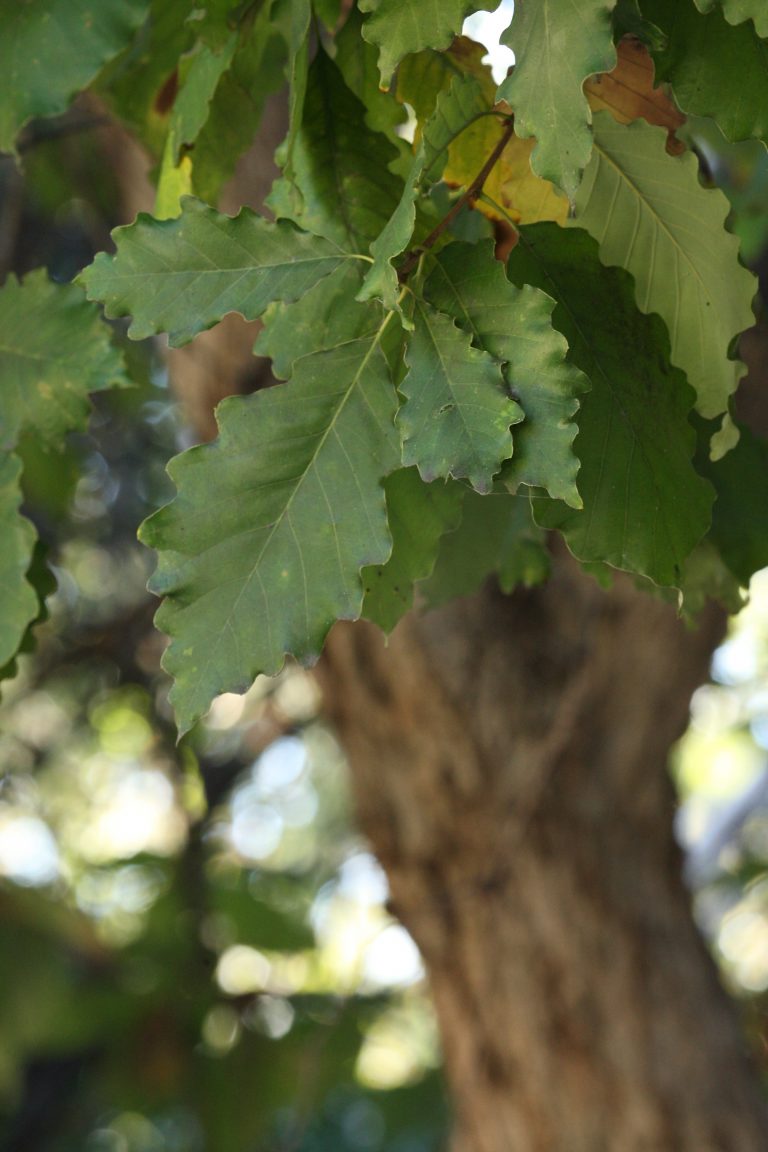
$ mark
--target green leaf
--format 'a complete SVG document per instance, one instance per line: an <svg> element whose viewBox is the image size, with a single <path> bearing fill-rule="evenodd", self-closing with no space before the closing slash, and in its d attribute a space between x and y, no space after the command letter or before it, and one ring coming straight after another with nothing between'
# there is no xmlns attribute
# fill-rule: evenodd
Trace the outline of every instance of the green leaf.
<svg viewBox="0 0 768 1152"><path fill-rule="evenodd" d="M32 557L23 582L30 585L35 592L37 603L37 611L24 630L22 635L15 648L13 657L0 666L0 680L13 680L18 671L18 656L35 651L35 628L50 616L46 600L56 591L56 579L46 561L48 551L42 540L36 540L32 550ZM23 517L19 517L21 522L21 528L23 533L25 521ZM22 588L22 594L26 595L26 590Z"/></svg>
<svg viewBox="0 0 768 1152"><path fill-rule="evenodd" d="M595 150L577 197L575 226L588 230L599 242L602 263L626 268L635 278L637 304L643 312L658 312L668 325L672 340L671 362L685 371L697 394L697 408L706 418L722 414L744 368L727 357L734 338L754 322L751 304L756 288L754 276L738 264L738 240L723 227L730 209L726 197L718 189L705 189L698 181L698 163L692 152L672 157L665 152L666 131L640 120L620 126L607 114L595 114Z"/></svg>
<svg viewBox="0 0 768 1152"><path fill-rule="evenodd" d="M570 0L529 0L516 4L512 22L501 41L515 52L517 62L512 72L499 87L498 96L510 103L515 114L515 132L521 138L536 136L538 143L530 158L534 172L562 188L572 202L592 150L590 128L591 114L582 86L588 75L612 70L616 63L616 52L613 44L611 14L616 0L581 0L577 5Z"/></svg>
<svg viewBox="0 0 768 1152"><path fill-rule="evenodd" d="M404 465L417 465L422 478L428 482L438 477L468 478L479 492L489 491L502 464L512 453L511 425L524 418L521 409L508 395L499 364L483 351L472 347L469 334L459 329L451 318L418 299L415 306L415 329L405 354L409 370L399 389L406 399L398 413L397 422L402 438Z"/></svg>
<svg viewBox="0 0 768 1152"><path fill-rule="evenodd" d="M169 128L174 163L178 163L182 147L192 145L196 140L209 115L210 105L222 76L231 64L237 43L237 35L232 32L219 50L214 50L204 43L198 43L194 51L180 62L179 91L173 106Z"/></svg>
<svg viewBox="0 0 768 1152"><path fill-rule="evenodd" d="M437 4L414 3L409 0L359 0L359 9L369 15L363 28L363 37L379 49L379 65L383 87L387 87L397 65L406 55L428 49L447 49L454 37L460 33L464 18L470 11L478 10L477 4L461 0L442 0ZM480 4L478 9L486 10L490 5Z"/></svg>
<svg viewBox="0 0 768 1152"><path fill-rule="evenodd" d="M383 92L379 86L379 76L376 49L362 37L363 18L357 8L353 8L335 39L336 54L334 58L347 86L364 105L366 124L372 131L385 135L398 150L400 156L390 163L390 169L405 178L410 168L412 157L412 148L397 132L408 119L406 108L390 93Z"/></svg>
<svg viewBox="0 0 768 1152"><path fill-rule="evenodd" d="M764 38L768 38L768 10L763 0L694 0L700 12L705 13L710 12L717 2L722 8L725 19L732 25L737 25L748 20L753 20L758 35Z"/></svg>
<svg viewBox="0 0 768 1152"><path fill-rule="evenodd" d="M663 49L665 41L665 34L655 25L641 13L638 0L617 0L613 15L614 37L616 44L625 36L633 36L652 51Z"/></svg>
<svg viewBox="0 0 768 1152"><path fill-rule="evenodd" d="M245 689L259 672L276 673L288 652L307 663L314 660L334 619L359 617L363 596L360 568L385 562L391 548L381 479L399 465L394 425L395 392L380 344L382 325L375 335L299 359L290 383L221 403L218 410L220 437L215 443L194 448L172 461L169 470L179 492L175 500L144 523L140 538L162 554L150 588L165 598L156 622L172 639L163 664L177 681L171 693L181 733L187 730L220 692Z"/></svg>
<svg viewBox="0 0 768 1152"><path fill-rule="evenodd" d="M340 266L298 300L289 304L279 303L271 304L264 316L264 326L255 343L254 353L272 358L272 371L280 379L287 379L296 360L313 352L329 349L339 344L365 336L378 328L379 319L372 310L348 306L354 300L362 281L362 265L349 262Z"/></svg>
<svg viewBox="0 0 768 1152"><path fill-rule="evenodd" d="M713 510L710 537L730 569L738 579L743 587L747 587L753 574L768 565L768 442L739 424L739 440L727 455L716 461L711 461L707 448L708 429L702 428L699 439L698 469L714 486L717 496Z"/></svg>
<svg viewBox="0 0 768 1152"><path fill-rule="evenodd" d="M695 623L695 619L711 599L719 601L729 614L735 614L743 608L746 599L739 582L711 538L707 537L696 546L684 565L678 602L684 618Z"/></svg>
<svg viewBox="0 0 768 1152"><path fill-rule="evenodd" d="M3 94L0 100L0 151L12 151L18 132L32 117L50 117L64 112L75 95L92 81L103 66L129 44L149 9L147 0L69 0L35 0L34 3L4 4L0 10L0 74L3 78Z"/></svg>
<svg viewBox="0 0 768 1152"><path fill-rule="evenodd" d="M252 145L269 96L280 89L284 81L286 44L279 27L272 18L272 7L265 3L257 13L255 20L241 31L231 64L219 82L209 108L209 115L195 142L192 179L195 192L206 201L216 204L223 184L234 174L237 161Z"/></svg>
<svg viewBox="0 0 768 1152"><path fill-rule="evenodd" d="M448 149L471 123L488 114L488 101L479 82L472 76L459 75L455 77L449 89L439 93L434 111L425 124L399 204L370 250L375 262L365 278L363 289L358 298L364 300L377 296L391 309L396 309L399 287L397 274L390 261L404 251L413 234L416 218L416 198L422 187L439 180L448 159ZM477 173L496 142L491 136L491 146L484 151L473 176ZM491 133L498 130L495 122Z"/></svg>
<svg viewBox="0 0 768 1152"><path fill-rule="evenodd" d="M192 181L191 177L192 165L188 155L183 156L177 165L173 160L174 146L173 137L168 135L159 170L153 215L156 220L163 220L177 217L181 214L183 198L192 194Z"/></svg>
<svg viewBox="0 0 768 1152"><path fill-rule="evenodd" d="M289 57L288 66L289 98L289 129L287 137L278 153L279 159L284 166L289 180L293 177L293 154L297 135L301 125L306 95L309 57L309 33L312 10L310 0L287 0L276 8L276 18L280 19L281 12L286 21Z"/></svg>
<svg viewBox="0 0 768 1152"><path fill-rule="evenodd" d="M216 323L228 312L237 311L249 321L259 316L273 299L295 299L340 265L345 256L330 242L299 230L287 221L269 222L244 207L235 218L223 215L194 198L185 198L179 218L160 221L141 213L133 225L116 229L113 235L118 250L114 256L101 253L78 279L86 286L89 298L103 301L108 317L133 316L129 334L134 340L167 331L172 346L180 346Z"/></svg>
<svg viewBox="0 0 768 1152"><path fill-rule="evenodd" d="M589 388L589 382L574 365L566 361L567 345L562 335L552 327L553 300L539 289L526 285L519 289L508 281L501 264L493 259L493 242L485 241L477 245L453 243L441 251L424 291L433 306L453 317L472 337L473 343L505 363L504 373L509 387L524 413L524 423L515 431L513 459L503 467L503 476L512 491L520 484L545 488L551 496L562 499L578 509L582 504L575 482L579 464L572 447L577 431L573 418L579 406L577 396Z"/></svg>
<svg viewBox="0 0 768 1152"><path fill-rule="evenodd" d="M388 168L399 152L385 137L367 128L364 106L347 87L338 68L323 50L319 51L310 69L303 119L294 145L292 193L298 193L299 203L287 196L286 181L278 182L277 199L273 193L268 202L278 216L285 211L304 228L337 244L346 251L363 253L383 229L397 206L403 184Z"/></svg>
<svg viewBox="0 0 768 1152"><path fill-rule="evenodd" d="M517 586L531 587L548 578L550 564L545 532L533 522L528 496L497 492L482 496L470 491L465 491L460 524L456 530L443 535L431 578L418 585L417 591L429 607L433 608L456 597L472 594L489 575L496 573L501 589L508 594Z"/></svg>
<svg viewBox="0 0 768 1152"><path fill-rule="evenodd" d="M45 444L60 442L67 431L83 426L90 410L88 393L116 385L128 384L121 356L111 343L109 329L102 321L97 308L85 300L81 291L74 285L57 285L49 280L43 269L28 274L22 284L11 277L0 290L0 376L4 384L0 396L0 447L13 447L23 429L33 430Z"/></svg>
<svg viewBox="0 0 768 1152"><path fill-rule="evenodd" d="M713 10L705 17L696 12L692 4L669 5L665 0L644 0L643 7L645 14L660 26L666 35L665 43L654 53L657 80L671 83L677 103L685 113L713 118L728 139L735 142L753 137L768 141L768 45L757 36L753 24L728 25L719 10Z"/></svg>
<svg viewBox="0 0 768 1152"><path fill-rule="evenodd" d="M384 482L389 527L392 537L392 554L385 564L363 569L362 576L365 593L362 615L377 624L386 632L391 632L398 621L413 606L413 583L429 576L434 566L440 537L458 526L465 487L450 481L425 484L415 467L394 471Z"/></svg>
<svg viewBox="0 0 768 1152"><path fill-rule="evenodd" d="M491 107L495 99L495 84L489 67L481 62L488 51L484 46L462 35L456 38L447 50L443 52L428 50L406 57L398 69L396 89L397 99L411 105L420 124L424 123L433 112L440 93L447 91L457 76L465 75L474 77L480 84L487 99L487 107Z"/></svg>
<svg viewBox="0 0 768 1152"><path fill-rule="evenodd" d="M439 92L433 113L425 123L400 202L380 236L371 245L371 254L374 258L373 266L366 276L359 300L368 300L377 295L389 309L397 308L398 276L390 262L408 246L416 222L416 197L427 185L439 180L449 156L449 150L465 130L480 120L489 126L489 132L484 132L481 143L485 145L470 178L476 176L500 136L500 121L488 118L488 98L476 76L457 75L448 90Z"/></svg>
<svg viewBox="0 0 768 1152"><path fill-rule="evenodd" d="M152 0L147 18L129 48L103 70L96 84L96 90L120 120L132 130L156 158L162 153L167 132L167 119L176 93L178 61L182 55L193 47L195 37L188 19L193 0Z"/></svg>
<svg viewBox="0 0 768 1152"><path fill-rule="evenodd" d="M620 269L605 269L600 262L595 241L584 232L541 223L521 230L521 238L508 261L511 280L543 288L557 301L552 320L569 342L568 358L588 376L593 388L581 400L575 449L581 461L579 488L585 507L579 512L558 501L536 500L534 516L543 527L560 529L576 558L586 562L599 561L646 576L660 585L678 585L685 558L709 528L712 490L691 465L696 439L688 418L695 396L682 373L668 365L668 333L657 315L644 316L636 307L631 278Z"/></svg>
<svg viewBox="0 0 768 1152"><path fill-rule="evenodd" d="M348 260L308 291L298 300L289 304L278 303L271 305L264 317L264 327L257 339L254 351L260 355L271 357L274 374L281 379L287 379L296 360L313 352L327 349L369 334L377 329L380 322L375 310L350 306L360 288L364 264Z"/></svg>
<svg viewBox="0 0 768 1152"><path fill-rule="evenodd" d="M357 296L359 302L379 297L388 309L400 312L404 326L410 328L410 321L402 314L398 300L400 289L397 272L392 264L392 260L404 251L413 234L416 218L416 197L424 166L425 151L423 142L419 146L397 207L378 237L370 246L373 263Z"/></svg>
<svg viewBox="0 0 768 1152"><path fill-rule="evenodd" d="M26 579L26 574L31 562L36 539L36 532L31 522L19 514L21 499L20 481L21 461L14 453L0 454L0 528L3 544L0 554L0 586L2 593L0 600L0 669L8 664L17 652L29 625L39 615L40 606L36 591Z"/></svg>

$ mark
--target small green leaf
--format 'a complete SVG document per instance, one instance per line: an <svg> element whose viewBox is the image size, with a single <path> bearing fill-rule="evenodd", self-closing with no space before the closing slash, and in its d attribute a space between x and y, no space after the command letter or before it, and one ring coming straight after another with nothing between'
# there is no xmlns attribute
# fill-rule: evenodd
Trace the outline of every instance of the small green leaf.
<svg viewBox="0 0 768 1152"><path fill-rule="evenodd" d="M220 692L244 690L260 672L275 674L288 652L305 662L313 662L334 619L359 617L363 598L360 568L385 562L391 548L381 479L399 465L393 422L396 398L390 372L380 346L382 327L374 335L299 359L291 382L249 396L226 399L218 408L220 436L215 443L194 448L172 461L169 470L178 488L177 498L142 525L141 540L161 553L150 587L165 598L156 622L172 639L163 664L177 681L171 693L181 733L187 730Z"/></svg>
<svg viewBox="0 0 768 1152"><path fill-rule="evenodd" d="M390 164L398 158L398 150L384 136L369 129L366 123L364 106L346 85L337 66L321 48L310 68L303 118L295 140L292 156L293 179L278 181L268 201L277 215L286 214L307 230L332 241L348 252L362 253L381 232L398 205L403 182L390 171Z"/></svg>
<svg viewBox="0 0 768 1152"><path fill-rule="evenodd" d="M129 334L134 340L167 331L172 346L180 346L219 321L227 312L236 311L250 321L260 315L273 299L294 300L340 265L345 256L331 242L301 231L287 221L269 222L244 207L235 218L223 215L192 197L184 199L181 215L176 219L160 221L141 213L134 224L114 230L117 253L113 256L102 253L79 277L91 298L103 301L108 317L133 316Z"/></svg>
<svg viewBox="0 0 768 1152"><path fill-rule="evenodd" d="M577 5L570 0L529 0L516 4L512 21L501 41L515 52L517 62L512 72L499 87L498 96L510 104L515 114L515 132L520 139L535 136L538 141L530 159L534 173L562 188L572 202L579 184L581 174L591 155L592 141L589 129L591 114L582 86L587 77L596 73L609 71L616 65L616 52L613 44L611 14L616 0L581 0Z"/></svg>
<svg viewBox="0 0 768 1152"><path fill-rule="evenodd" d="M584 232L542 223L524 228L509 261L509 274L514 283L530 283L545 289L557 301L552 320L569 342L568 358L588 376L593 388L581 400L575 449L581 461L579 488L585 507L579 512L556 500L535 500L534 515L543 527L560 529L575 557L585 562L600 561L647 577L661 585L678 586L685 559L708 529L713 495L711 487L693 468L695 436L688 418L695 397L683 374L668 364L668 335L658 315L643 316L635 304L631 277L619 269L605 269L600 262L595 241Z"/></svg>
<svg viewBox="0 0 768 1152"><path fill-rule="evenodd" d="M3 78L3 90L0 99L0 151L11 151L19 131L32 117L50 117L64 112L73 98L94 79L104 65L128 46L147 13L150 0L39 0L29 3L5 3L0 8L0 74Z"/></svg>
<svg viewBox="0 0 768 1152"><path fill-rule="evenodd" d="M438 477L468 478L479 492L489 491L502 464L512 453L511 426L524 418L521 409L508 395L499 363L485 352L472 347L470 336L458 328L452 319L418 299L415 308L415 330L405 353L409 370L399 389L406 398L398 414L397 422L402 438L404 465L417 465L422 478L428 482Z"/></svg>
<svg viewBox="0 0 768 1152"><path fill-rule="evenodd" d="M758 35L764 38L768 38L768 12L764 0L694 0L700 12L705 13L709 12L714 8L716 3L722 7L725 18L731 25L737 25L749 20L753 21Z"/></svg>
<svg viewBox="0 0 768 1152"><path fill-rule="evenodd" d="M496 87L489 67L482 62L487 53L485 46L463 36L456 38L447 50L443 52L428 50L406 57L398 68L396 90L397 99L411 105L420 124L424 123L433 113L439 94L448 90L457 76L471 76L479 83L486 98L486 107L494 105Z"/></svg>
<svg viewBox="0 0 768 1152"><path fill-rule="evenodd" d="M397 65L406 55L428 49L447 49L454 37L460 33L464 18L470 11L478 10L478 5L464 0L440 0L439 4L414 3L410 0L359 0L359 9L369 15L363 28L363 37L379 48L379 65L383 87L387 87ZM480 4L479 9L484 10L492 5Z"/></svg>
<svg viewBox="0 0 768 1152"><path fill-rule="evenodd" d="M460 522L457 529L442 536L432 576L417 586L417 593L431 609L447 601L474 592L488 576L495 573L503 591L509 593L517 586L531 587L548 578L550 564L545 532L533 522L528 496L497 492L482 496L470 491L465 491Z"/></svg>
<svg viewBox="0 0 768 1152"><path fill-rule="evenodd" d="M666 32L665 43L654 53L657 81L667 81L672 85L677 103L685 113L713 118L726 137L734 142L754 137L768 142L768 44L759 38L752 23L729 25L719 10L713 10L706 16L699 15L692 4L668 4L666 0L644 0L643 11Z"/></svg>
<svg viewBox="0 0 768 1152"><path fill-rule="evenodd" d="M374 260L358 299L363 300L378 296L390 310L397 308L398 282L397 273L390 262L404 251L413 234L416 220L416 196L422 188L439 180L447 162L449 149L467 127L488 112L488 101L478 81L472 76L459 75L455 77L449 89L439 93L434 111L424 126L399 204L385 227L370 248ZM486 149L473 175L478 171L488 154Z"/></svg>
<svg viewBox="0 0 768 1152"><path fill-rule="evenodd" d="M424 147L423 142L418 148L399 203L380 234L370 247L373 263L356 298L359 302L379 297L388 309L400 312L404 327L411 328L411 322L403 316L398 301L400 289L397 272L392 264L392 260L404 251L413 234L416 218L416 197L424 166Z"/></svg>
<svg viewBox="0 0 768 1152"><path fill-rule="evenodd" d="M577 508L582 506L575 480L579 464L572 447L577 431L573 418L578 408L577 396L589 388L589 382L574 365L566 361L567 345L562 335L552 327L553 300L542 291L527 285L519 288L508 282L501 264L493 259L493 242L487 240L477 245L454 243L442 250L424 289L427 297L436 308L452 316L472 337L473 343L504 363L506 380L525 415L524 423L515 431L513 459L504 466L503 475L511 491L521 484L542 488Z"/></svg>
<svg viewBox="0 0 768 1152"><path fill-rule="evenodd" d="M21 499L20 481L21 461L14 453L2 453L0 457L0 528L3 544L0 554L0 586L2 593L0 600L0 669L9 663L15 655L31 622L37 617L40 608L37 593L25 577L31 562L36 539L36 532L31 522L19 514Z"/></svg>
<svg viewBox="0 0 768 1152"><path fill-rule="evenodd" d="M289 98L289 127L288 134L278 153L278 157L289 180L294 177L293 156L297 135L301 126L307 87L309 56L309 31L312 12L310 0L288 0L277 5L276 18L280 19L281 13L286 24L289 57L288 66Z"/></svg>
<svg viewBox="0 0 768 1152"><path fill-rule="evenodd" d="M3 385L0 401L0 447L13 447L23 429L33 430L42 441L52 445L61 441L67 431L84 426L90 409L88 393L128 382L120 353L112 346L108 327L104 324L96 307L88 303L77 286L53 284L42 269L28 274L22 284L11 277L0 290L0 375Z"/></svg>
<svg viewBox="0 0 768 1152"><path fill-rule="evenodd" d="M347 86L364 105L366 124L371 131L385 135L399 152L399 158L390 162L390 169L405 178L411 166L412 150L407 141L399 135L398 131L409 117L401 102L380 88L376 49L362 37L363 16L354 6L335 39L336 54L335 61L341 72Z"/></svg>
<svg viewBox="0 0 768 1152"><path fill-rule="evenodd" d="M457 527L466 488L452 481L424 484L416 468L406 468L392 473L385 481L388 523L392 537L392 554L385 564L363 569L362 576L365 592L362 615L377 624L386 632L391 632L398 621L413 605L414 582L430 577L435 562L440 537Z"/></svg>
<svg viewBox="0 0 768 1152"><path fill-rule="evenodd" d="M237 43L237 34L231 33L225 42L218 50L214 50L204 43L198 43L194 51L180 62L179 91L173 106L169 128L174 163L178 164L182 147L192 145L196 140L209 115L210 105L222 76L231 64Z"/></svg>
<svg viewBox="0 0 768 1152"><path fill-rule="evenodd" d="M35 535L33 526L23 517L19 516L5 526L3 541L16 541L20 546L19 565L14 565L12 558L13 544L9 547L0 564L1 569L4 561L7 566L3 576L3 588L13 591L4 597L0 609L0 632L5 631L8 641L6 648L12 643L14 634L18 638L10 658L0 665L0 681L13 679L18 673L18 656L35 651L35 627L50 617L46 599L56 591L57 582L46 561L47 549L39 539L34 542L29 565L23 574L23 557L28 553L29 545L26 536L28 528L32 528L32 540ZM21 632L23 618L29 612L27 587L32 587L35 596L37 609ZM23 611L14 614L13 600L18 604L23 604ZM0 463L0 472L9 466ZM0 494L0 505L4 500Z"/></svg>
<svg viewBox="0 0 768 1152"><path fill-rule="evenodd" d="M644 313L657 312L665 320L672 338L671 362L685 371L696 392L698 411L707 418L722 414L745 368L727 357L734 338L754 322L751 303L756 290L755 277L738 263L738 239L724 229L730 206L720 190L703 188L698 180L698 162L692 153L672 157L665 152L666 131L639 120L627 125L618 124L606 113L595 114L595 151L578 193L574 226L585 229L598 240L602 263L625 268L635 276L637 305Z"/></svg>

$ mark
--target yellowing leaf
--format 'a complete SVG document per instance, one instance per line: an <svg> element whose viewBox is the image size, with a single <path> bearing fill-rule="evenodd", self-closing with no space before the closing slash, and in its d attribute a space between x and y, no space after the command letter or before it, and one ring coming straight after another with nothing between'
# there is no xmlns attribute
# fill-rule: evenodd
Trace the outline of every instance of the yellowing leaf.
<svg viewBox="0 0 768 1152"><path fill-rule="evenodd" d="M504 115L510 112L508 104L495 102L496 86L489 67L481 62L485 48L466 37L456 37L447 53L429 51L407 57L398 69L396 96L414 108L419 123L417 137L434 111L440 94L447 94L459 75L464 77L466 126L449 147L443 178L450 186L465 187L474 180L497 144L505 128ZM476 208L491 219L511 219L517 223L533 223L543 220L562 222L567 218L568 202L549 181L540 179L530 168L530 155L537 141L513 137L484 184L485 197L476 203Z"/></svg>
<svg viewBox="0 0 768 1152"><path fill-rule="evenodd" d="M632 37L625 37L617 48L618 60L616 67L610 72L592 76L583 85L592 111L607 110L618 122L626 124L641 117L651 124L667 128L671 134L685 122L685 118L663 87L654 87L654 62L647 49L640 41Z"/></svg>
<svg viewBox="0 0 768 1152"><path fill-rule="evenodd" d="M530 156L536 144L535 138L522 139L513 136L504 151L497 172L497 180L500 185L500 201L509 215L518 223L525 224L549 221L564 223L568 213L568 201L551 182L538 177L531 168Z"/></svg>

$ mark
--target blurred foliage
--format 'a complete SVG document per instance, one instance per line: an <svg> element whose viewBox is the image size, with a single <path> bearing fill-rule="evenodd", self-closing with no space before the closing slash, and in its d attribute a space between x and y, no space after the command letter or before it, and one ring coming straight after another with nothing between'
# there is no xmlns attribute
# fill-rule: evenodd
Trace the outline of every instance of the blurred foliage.
<svg viewBox="0 0 768 1152"><path fill-rule="evenodd" d="M95 397L90 434L71 437L65 451L47 451L29 437L23 443L25 511L34 521L57 578L33 654L23 656L0 709L0 1149L4 1152L246 1152L250 1150L427 1152L440 1146L447 1120L434 1025L416 947L385 911L386 882L351 827L343 761L333 738L319 722L315 684L297 668L256 684L247 697L220 697L206 722L177 747L159 661L163 639L151 628L155 603L144 590L152 558L136 541L137 524L172 495L163 464L190 436L179 424L159 348L122 341L139 387ZM23 175L0 160L0 260L3 274L45 265L56 280L67 280L107 242L119 199L105 154L102 117L80 108L56 123L33 126L25 146Z"/></svg>
<svg viewBox="0 0 768 1152"><path fill-rule="evenodd" d="M246 697L220 696L206 721L177 747L145 583L152 561L135 541L136 525L171 495L163 463L185 443L156 346L124 344L140 387L95 397L90 435L70 438L66 452L46 452L33 440L23 442L25 506L56 569L58 587L37 630L38 651L22 657L0 709L0 1152L429 1152L442 1146L447 1122L435 1029L414 944L388 916L384 875L351 829L344 767L338 746L320 721L314 682L294 667L273 681L259 680ZM683 799L680 821L700 916L733 990L745 999L749 1029L765 1038L768 980L768 582L763 576L715 664L716 683L696 694L692 728L679 747L674 768ZM31 126L24 147L24 175L0 159L0 275L45 265L55 279L67 280L107 243L120 197L104 153L102 113L78 106L67 118ZM702 121L695 142L729 195L746 257L757 262L768 242L766 151L722 145ZM138 117L157 77L147 77L147 88L122 94Z"/></svg>

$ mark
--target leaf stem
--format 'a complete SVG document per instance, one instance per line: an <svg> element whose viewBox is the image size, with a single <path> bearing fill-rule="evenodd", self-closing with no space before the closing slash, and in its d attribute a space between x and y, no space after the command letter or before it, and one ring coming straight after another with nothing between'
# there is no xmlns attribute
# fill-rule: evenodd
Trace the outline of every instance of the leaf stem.
<svg viewBox="0 0 768 1152"><path fill-rule="evenodd" d="M479 198L485 182L514 132L514 120L510 117L500 138L479 172L448 212L429 234L418 248L409 253L398 271L398 278L402 282L406 279L418 262L422 254L433 246L466 204Z"/></svg>

